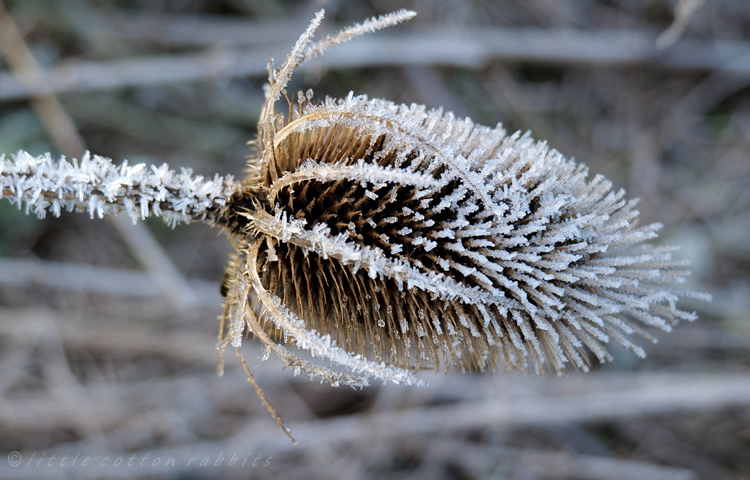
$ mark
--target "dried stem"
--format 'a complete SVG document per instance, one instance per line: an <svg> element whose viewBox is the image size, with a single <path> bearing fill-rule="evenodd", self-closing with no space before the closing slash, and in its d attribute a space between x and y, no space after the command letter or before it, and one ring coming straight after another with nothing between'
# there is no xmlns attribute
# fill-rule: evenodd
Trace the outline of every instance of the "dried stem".
<svg viewBox="0 0 750 480"><path fill-rule="evenodd" d="M247 377L247 382L251 384L255 390L256 393L267 410L282 429L292 441L293 443L297 443L290 431L278 414L276 410L267 398L262 390L256 381L243 356L240 347L236 347L236 354L240 361Z"/></svg>

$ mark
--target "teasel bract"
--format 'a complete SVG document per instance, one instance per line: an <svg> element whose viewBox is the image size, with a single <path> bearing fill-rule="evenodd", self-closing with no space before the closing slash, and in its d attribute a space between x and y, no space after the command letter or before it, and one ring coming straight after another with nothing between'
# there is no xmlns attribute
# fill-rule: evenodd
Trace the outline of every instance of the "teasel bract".
<svg viewBox="0 0 750 480"><path fill-rule="evenodd" d="M401 11L353 26L314 44L311 39L324 14L320 11L279 69L269 62L269 84L245 178L238 182L230 178L203 179L161 168L115 166L101 157L87 157L79 164L19 153L13 161L1 160L2 194L43 216L46 209L88 210L92 216L125 210L135 220L156 213L171 222L202 221L225 228L235 248L221 288L226 297L220 321L219 351L232 344L263 402L283 428L283 424L259 388L239 350L244 336L251 334L295 371L336 385L367 386L371 379L421 385L415 371L426 368L466 371L565 372L568 365L588 371L592 353L601 363L611 359L604 346L613 339L642 357L645 352L628 337L634 333L653 341L645 326L669 331L676 322L697 317L676 307L680 297L709 297L668 286L685 282L686 262L671 258L676 247L649 245L661 225L638 226L636 204L601 176L587 180L587 169L526 134L509 134L499 125L492 129L419 105L406 106L350 93L345 99L315 101L311 90L289 99L286 88L296 67L335 44L412 18L414 12ZM284 96L289 113L278 113L275 106Z"/></svg>

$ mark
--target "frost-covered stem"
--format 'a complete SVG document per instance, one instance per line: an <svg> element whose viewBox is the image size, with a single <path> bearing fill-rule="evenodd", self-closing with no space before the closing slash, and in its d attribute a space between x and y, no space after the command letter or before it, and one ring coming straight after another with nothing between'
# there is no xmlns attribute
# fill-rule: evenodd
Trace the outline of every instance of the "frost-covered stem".
<svg viewBox="0 0 750 480"><path fill-rule="evenodd" d="M407 10L400 10L395 12L366 20L361 24L356 24L327 37L321 41L309 46L304 53L303 62L321 54L330 47L334 45L346 42L356 37L392 26L411 19L416 16L416 12Z"/></svg>
<svg viewBox="0 0 750 480"><path fill-rule="evenodd" d="M48 210L55 216L59 216L62 210L73 211L86 211L92 217L126 212L134 222L152 215L162 216L168 224L197 221L216 223L228 200L240 185L231 176L223 177L217 175L212 179L205 179L201 176L192 176L191 169L182 169L179 174L164 164L159 167L140 164L129 166L126 160L118 167L109 159L87 153L81 160L68 161L64 157L55 162L49 154L36 157L22 151L10 158L0 156L0 198L7 198L18 205L25 204L26 212L32 212L42 219Z"/></svg>

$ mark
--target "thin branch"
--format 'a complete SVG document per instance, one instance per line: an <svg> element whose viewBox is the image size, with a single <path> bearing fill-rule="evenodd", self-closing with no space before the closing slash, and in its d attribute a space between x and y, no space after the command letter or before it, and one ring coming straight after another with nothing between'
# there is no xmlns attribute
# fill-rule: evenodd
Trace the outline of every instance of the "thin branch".
<svg viewBox="0 0 750 480"><path fill-rule="evenodd" d="M690 470L639 461L588 455L579 455L572 452L549 451L530 449L509 448L490 446L469 445L453 440L431 438L427 447L434 456L441 459L453 458L475 471L480 478L499 466L505 473L514 472L520 477L524 477L523 472L528 472L532 478L540 476L544 478L570 478L596 480L697 480L697 474Z"/></svg>
<svg viewBox="0 0 750 480"><path fill-rule="evenodd" d="M15 23L0 0L0 51L11 69L14 76L19 83L41 88L46 82L44 73L32 55ZM48 132L61 151L69 155L80 157L86 150L84 143L72 119L65 112L59 102L52 93L35 93L31 101L32 106Z"/></svg>
<svg viewBox="0 0 750 480"><path fill-rule="evenodd" d="M121 297L154 298L159 297L160 292L151 274L139 271L125 270L107 267L62 262L0 258L0 285L15 287L29 287L33 286L56 289L69 292L94 293ZM203 306L213 308L222 300L214 282L198 279L187 279L194 295L195 306L199 307Z"/></svg>
<svg viewBox="0 0 750 480"><path fill-rule="evenodd" d="M365 435L369 438L470 430L488 428L505 428L540 425L562 425L572 423L592 422L684 411L700 411L750 405L750 375L655 374L612 377L611 372L607 380L609 387L603 388L603 375L588 375L565 379L556 385L545 384L550 390L533 389L522 395L496 395L480 400L427 408L421 405L415 408L397 411L387 411L295 425L296 436L303 444L334 443L351 441ZM263 445L266 452L288 451L288 445L269 431L267 437L252 429L237 434L234 440L248 447L255 444ZM506 381L502 391L512 391ZM529 389L529 379L521 379ZM619 386L612 386L617 381Z"/></svg>
<svg viewBox="0 0 750 480"><path fill-rule="evenodd" d="M133 317L123 320L113 316L104 316L91 314L91 318L80 318L80 315L59 313L52 315L48 310L32 309L0 309L0 337L11 339L13 344L34 346L40 342L47 342L59 334L59 340L68 351L81 351L111 354L121 353L137 356L159 356L190 364L196 364L209 367L215 364L214 356L215 352L214 345L207 341L202 333L186 331L170 331L170 341L164 341L163 332L153 326L153 322L142 322L138 330L133 330ZM45 327L54 321L59 333L50 331Z"/></svg>
<svg viewBox="0 0 750 480"><path fill-rule="evenodd" d="M333 45L340 44L362 35L383 29L411 19L416 16L416 12L405 10L401 10L375 18L369 19L361 24L356 24L341 30L335 34L327 37L321 41L311 45L305 50L303 62L321 54Z"/></svg>
<svg viewBox="0 0 750 480"><path fill-rule="evenodd" d="M161 246L146 227L142 225L130 226L125 218L108 218L110 224L119 232L134 255L146 270L152 273L156 284L165 295L178 310L183 310L193 305L193 296L184 278ZM73 120L66 112L53 93L44 93L33 97L30 102L56 146L66 155L77 158L82 158L86 150L85 144ZM0 50L11 68L12 72L21 83L28 82L33 85L44 85L46 81L44 73L29 49L20 31L0 0ZM4 187L0 193L0 197L5 195Z"/></svg>
<svg viewBox="0 0 750 480"><path fill-rule="evenodd" d="M694 13L704 5L705 0L680 0L675 7L675 18L669 28L660 34L656 41L656 45L660 50L664 50L675 44L679 39L687 28Z"/></svg>
<svg viewBox="0 0 750 480"><path fill-rule="evenodd" d="M420 405L410 408L296 424L295 433L303 444L319 447L341 445L353 442L372 442L374 438L385 439L432 435L429 441L435 441L434 434L479 429L497 429L530 426L602 421L681 411L714 409L750 404L750 377L746 375L709 375L671 373L667 375L592 375L578 376L558 382L550 381L506 378L502 385L496 385L504 394L496 394L477 402L461 402L447 406L427 407ZM192 443L187 446L133 453L141 459L146 452L152 458L175 458L180 460L169 466L160 465L160 475L188 470L186 459L200 452L200 457L217 458L221 451L261 451L264 456L276 456L298 449L278 434L276 427L272 429L251 422L230 440L224 441ZM586 456L570 456L570 469L585 478L594 478L592 472L619 464L629 472L656 473L660 467L643 463ZM534 460L546 465L563 462L565 453L529 451L527 457L520 457L521 463L528 465ZM522 451L497 447L480 447L490 455L509 458ZM122 474L115 468L98 468L94 471L99 478L110 478ZM670 478L691 478L686 470L665 468L662 472ZM87 469L74 465L67 472L76 477L85 475ZM452 391L454 396L472 395L471 389L461 388ZM62 455L67 451L63 447L48 452ZM522 382L525 388L513 388L510 384ZM602 389L602 383L609 387L619 383L619 388ZM8 466L0 465L0 476L7 471ZM434 390L439 381L422 391ZM487 383L480 378L471 385ZM31 452L22 453L24 458L29 458Z"/></svg>
<svg viewBox="0 0 750 480"><path fill-rule="evenodd" d="M614 66L634 66L641 65L678 70L719 71L743 77L750 77L750 63L741 59L750 56L750 42L728 41L681 41L663 53L654 46L655 37L652 33L635 31L591 32L557 29L516 28L476 30L470 37L444 27L437 31L426 31L416 34L374 37L340 46L336 55L324 61L325 68L353 68L383 65L402 66L436 65L479 69L491 61L513 61L546 64L592 64ZM46 83L42 85L20 82L8 74L0 74L0 100L14 100L44 93L97 90L220 78L263 77L267 74L268 52L285 51L284 45L248 50L229 48L189 54L141 57L122 60L96 61L68 61L48 70Z"/></svg>
<svg viewBox="0 0 750 480"><path fill-rule="evenodd" d="M172 46L239 45L255 46L266 45L283 42L289 39L289 32L303 31L308 22L304 20L277 20L266 18L261 21L249 21L242 17L233 18L225 15L209 15L181 14L173 12L161 15L158 11L146 13L140 12L132 13L120 11L116 13L109 13L105 16L87 15L68 15L66 19L72 23L78 34L96 42L102 42L102 37L118 41L124 41Z"/></svg>
<svg viewBox="0 0 750 480"><path fill-rule="evenodd" d="M54 162L50 154L35 158L22 150L10 160L0 155L0 198L6 198L19 205L25 202L27 213L32 211L43 219L48 209L54 216L59 216L62 210L73 211L87 211L92 218L125 212L134 223L152 215L161 216L171 225L181 222L202 221L213 224L238 185L231 176L221 177L217 174L213 179L205 179L201 176L193 177L191 169L183 169L179 174L164 164L160 167L137 164L129 167L127 160L118 167L109 159L87 153L82 159L69 162L64 158ZM154 263L154 268L161 267L163 263ZM131 238L139 243L143 238ZM160 246L147 245L156 249Z"/></svg>

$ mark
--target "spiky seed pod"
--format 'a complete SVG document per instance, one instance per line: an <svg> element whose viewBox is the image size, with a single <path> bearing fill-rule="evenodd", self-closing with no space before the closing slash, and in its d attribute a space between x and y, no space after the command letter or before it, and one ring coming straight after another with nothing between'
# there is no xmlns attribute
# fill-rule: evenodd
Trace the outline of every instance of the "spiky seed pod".
<svg viewBox="0 0 750 480"><path fill-rule="evenodd" d="M680 296L697 296L664 286L685 281L685 262L672 259L673 247L656 247L644 242L655 237L660 224L637 227L636 200L629 201L600 175L587 181L587 169L526 135L480 126L419 105L407 106L351 94L346 99L316 102L300 92L287 117L274 109L295 67L338 37L308 47L318 16L279 70L272 67L258 134L258 155L249 160L249 175L223 212L238 250L227 270L225 314L221 329L224 341L239 345L246 327L295 369L339 384L364 385L369 377L408 383L417 381L409 371L427 367L467 370L527 370L564 372L568 363L587 371L590 351L602 362L610 358L604 346L612 338L642 357L644 352L627 337L634 332L651 340L643 325L669 330L677 321L697 318L675 306ZM350 374L314 364L276 343L270 334L350 370ZM410 16L406 11L385 18L392 23Z"/></svg>

